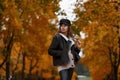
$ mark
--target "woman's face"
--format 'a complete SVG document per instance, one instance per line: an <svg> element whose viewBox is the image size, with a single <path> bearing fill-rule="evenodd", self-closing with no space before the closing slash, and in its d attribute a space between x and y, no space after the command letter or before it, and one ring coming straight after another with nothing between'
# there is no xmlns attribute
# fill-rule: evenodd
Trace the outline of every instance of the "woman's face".
<svg viewBox="0 0 120 80"><path fill-rule="evenodd" d="M67 33L68 29L68 26L64 24L63 23L60 27L61 33Z"/></svg>

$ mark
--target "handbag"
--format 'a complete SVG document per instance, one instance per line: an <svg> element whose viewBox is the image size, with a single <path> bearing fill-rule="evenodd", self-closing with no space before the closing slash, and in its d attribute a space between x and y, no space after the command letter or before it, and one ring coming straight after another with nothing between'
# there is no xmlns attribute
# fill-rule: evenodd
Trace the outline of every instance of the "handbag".
<svg viewBox="0 0 120 80"><path fill-rule="evenodd" d="M79 54L76 53L74 56L74 60L76 64L78 62L80 58Z"/></svg>
<svg viewBox="0 0 120 80"><path fill-rule="evenodd" d="M80 57L79 55L80 49L76 48L74 45L71 47L71 51L74 56L74 62L77 63L79 61Z"/></svg>

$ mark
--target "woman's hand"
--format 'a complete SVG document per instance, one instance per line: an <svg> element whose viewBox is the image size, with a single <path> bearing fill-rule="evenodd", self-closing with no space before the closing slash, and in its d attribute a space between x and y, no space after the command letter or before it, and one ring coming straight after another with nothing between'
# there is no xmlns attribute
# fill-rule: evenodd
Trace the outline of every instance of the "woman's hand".
<svg viewBox="0 0 120 80"><path fill-rule="evenodd" d="M79 50L81 47L81 41L79 40L77 40L75 44L75 45Z"/></svg>

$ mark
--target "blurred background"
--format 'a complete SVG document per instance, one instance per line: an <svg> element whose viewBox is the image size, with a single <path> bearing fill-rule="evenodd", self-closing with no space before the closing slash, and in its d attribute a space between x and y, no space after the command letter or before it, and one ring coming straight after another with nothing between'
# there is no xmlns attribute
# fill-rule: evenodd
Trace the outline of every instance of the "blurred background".
<svg viewBox="0 0 120 80"><path fill-rule="evenodd" d="M47 51L52 39L52 38L56 33L59 26L58 25L58 21L62 18L66 18L70 19L72 23L71 27L75 37L79 38L81 41L81 50L82 48L81 54L82 56L75 68L74 74L72 80L120 80L120 0L0 0L0 80L60 80L59 77L56 67L53 66L52 62L52 58L48 53Z"/></svg>

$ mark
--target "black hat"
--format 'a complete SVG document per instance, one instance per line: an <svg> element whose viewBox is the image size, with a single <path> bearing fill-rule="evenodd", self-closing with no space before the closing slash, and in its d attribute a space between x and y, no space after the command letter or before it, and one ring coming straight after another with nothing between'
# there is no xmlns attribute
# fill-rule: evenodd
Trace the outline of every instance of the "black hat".
<svg viewBox="0 0 120 80"><path fill-rule="evenodd" d="M59 25L66 24L64 25L71 26L71 24L70 20L66 19L61 19Z"/></svg>

